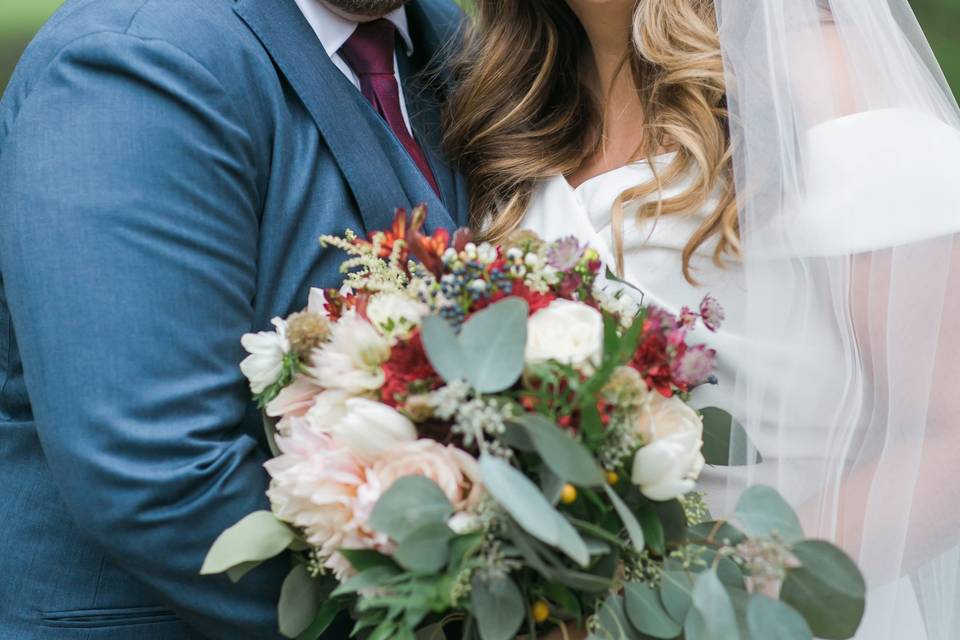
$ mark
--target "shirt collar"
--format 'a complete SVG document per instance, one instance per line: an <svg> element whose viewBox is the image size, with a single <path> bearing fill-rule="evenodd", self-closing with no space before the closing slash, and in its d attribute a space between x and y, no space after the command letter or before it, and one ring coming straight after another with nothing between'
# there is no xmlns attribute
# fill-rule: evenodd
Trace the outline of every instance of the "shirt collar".
<svg viewBox="0 0 960 640"><path fill-rule="evenodd" d="M346 42L356 29L358 23L334 12L321 0L295 0L298 6L308 21L321 42L328 55L333 56ZM395 26L403 41L408 55L413 54L413 43L410 35L408 21L405 7L402 6L383 17Z"/></svg>

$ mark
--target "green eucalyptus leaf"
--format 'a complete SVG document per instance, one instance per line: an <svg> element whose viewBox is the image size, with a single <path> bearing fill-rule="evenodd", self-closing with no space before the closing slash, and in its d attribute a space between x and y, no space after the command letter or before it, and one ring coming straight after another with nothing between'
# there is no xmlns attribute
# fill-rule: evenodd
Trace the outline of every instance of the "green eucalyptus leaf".
<svg viewBox="0 0 960 640"><path fill-rule="evenodd" d="M672 639L677 637L681 634L682 628L665 610L655 589L645 583L631 582L625 585L624 590L625 604L627 616L634 627L644 634L653 638L664 639Z"/></svg>
<svg viewBox="0 0 960 640"><path fill-rule="evenodd" d="M729 640L738 638L740 633L732 600L715 571L709 570L698 574L692 594L692 605L683 624L686 640Z"/></svg>
<svg viewBox="0 0 960 640"><path fill-rule="evenodd" d="M666 611L675 621L682 624L686 618L692 604L692 593L696 575L687 570L683 569L679 561L671 558L665 564L665 569L662 575L660 587L660 597Z"/></svg>
<svg viewBox="0 0 960 640"><path fill-rule="evenodd" d="M723 521L708 521L690 527L687 532L687 536L688 540L698 543L714 544L721 543L735 546L746 540L746 536L734 526L727 522Z"/></svg>
<svg viewBox="0 0 960 640"><path fill-rule="evenodd" d="M380 552L370 549L340 549L338 552L348 560L355 571L360 572L376 566L388 566L394 568L398 568L393 559L380 553Z"/></svg>
<svg viewBox="0 0 960 640"><path fill-rule="evenodd" d="M297 640L318 640L329 627L343 609L342 605L337 601L333 599L328 599L323 602L310 626L297 637Z"/></svg>
<svg viewBox="0 0 960 640"><path fill-rule="evenodd" d="M663 526L657 514L657 512L650 508L642 507L636 510L637 518L643 532L646 545L651 550L661 556L665 554L665 536Z"/></svg>
<svg viewBox="0 0 960 640"><path fill-rule="evenodd" d="M586 566L589 561L589 554L583 540L567 519L551 506L541 491L522 473L503 460L484 454L480 460L480 469L484 485L491 495L511 516L521 528L542 541L561 550L581 566Z"/></svg>
<svg viewBox="0 0 960 640"><path fill-rule="evenodd" d="M382 566L375 566L360 572L344 581L331 593L331 597L337 597L342 595L354 593L360 590L374 587L381 586L383 582L395 577L400 573L399 569L384 565Z"/></svg>
<svg viewBox="0 0 960 640"><path fill-rule="evenodd" d="M540 484L544 495L547 500L551 505L556 506L558 503L564 487L565 483L561 478L551 471L548 467L544 467L541 472Z"/></svg>
<svg viewBox="0 0 960 640"><path fill-rule="evenodd" d="M629 508L623 501L612 487L605 483L604 489L614 508L624 525L636 551L640 552L644 550L645 540L643 529Z"/></svg>
<svg viewBox="0 0 960 640"><path fill-rule="evenodd" d="M828 542L810 539L795 545L791 550L802 566L788 571L782 586L780 597L782 601L802 614L815 636L828 640L842 640L853 637L864 614L866 586L863 576L855 564L844 552Z"/></svg>
<svg viewBox="0 0 960 640"><path fill-rule="evenodd" d="M386 534L396 541L403 541L411 532L428 523L446 523L454 512L454 507L440 488L432 481L425 477L415 475L402 477L395 482L377 502L370 517L370 524L376 530Z"/></svg>
<svg viewBox="0 0 960 640"><path fill-rule="evenodd" d="M750 598L747 610L748 627L752 638L762 638L766 640L813 640L813 635L802 615L784 603L759 594L753 594Z"/></svg>
<svg viewBox="0 0 960 640"><path fill-rule="evenodd" d="M472 315L464 324L460 332L459 341L465 359L467 380L476 391L487 394L500 392L514 385L523 372L529 308L525 300L518 297L508 297Z"/></svg>
<svg viewBox="0 0 960 640"><path fill-rule="evenodd" d="M525 414L514 422L524 428L532 443L546 466L557 476L570 483L581 486L600 486L605 484L605 478L594 458L588 450L565 431L558 427L545 417L537 414Z"/></svg>
<svg viewBox="0 0 960 640"><path fill-rule="evenodd" d="M595 632L597 637L609 640L643 640L642 636L632 625L625 610L623 599L618 595L611 595L604 602L597 613L597 619L600 628Z"/></svg>
<svg viewBox="0 0 960 640"><path fill-rule="evenodd" d="M394 559L402 566L411 571L429 573L437 572L445 567L449 558L450 550L450 542L455 534L446 524L438 522L428 522L407 535L400 543L394 554Z"/></svg>
<svg viewBox="0 0 960 640"><path fill-rule="evenodd" d="M250 514L219 535L208 552L200 572L203 575L222 573L241 564L249 571L249 563L262 561L279 555L297 539L295 532L287 525L279 520L269 511L258 511Z"/></svg>
<svg viewBox="0 0 960 640"><path fill-rule="evenodd" d="M487 581L475 576L472 583L471 596L472 614L476 617L481 640L514 640L526 616L526 609L523 597L518 587L508 576Z"/></svg>
<svg viewBox="0 0 960 640"><path fill-rule="evenodd" d="M225 572L228 577L233 583L237 583L248 573L262 564L262 561L252 561L248 562L244 562L227 569Z"/></svg>
<svg viewBox="0 0 960 640"><path fill-rule="evenodd" d="M716 466L743 466L762 462L762 457L750 441L745 428L729 413L716 407L707 407L699 410L703 420L703 443L702 452L707 463Z"/></svg>
<svg viewBox="0 0 960 640"><path fill-rule="evenodd" d="M804 535L798 518L793 510L775 489L760 484L747 488L740 498L735 509L734 518L749 537L769 537L776 532L788 545L800 541Z"/></svg>
<svg viewBox="0 0 960 640"><path fill-rule="evenodd" d="M310 575L305 565L299 564L286 577L282 585L278 606L279 628L281 633L288 638L296 638L311 626L317 615L320 603L321 594L319 582Z"/></svg>
<svg viewBox="0 0 960 640"><path fill-rule="evenodd" d="M466 358L460 343L452 327L444 320L438 316L427 316L422 319L421 330L421 336L425 352L434 370L448 383L467 379Z"/></svg>

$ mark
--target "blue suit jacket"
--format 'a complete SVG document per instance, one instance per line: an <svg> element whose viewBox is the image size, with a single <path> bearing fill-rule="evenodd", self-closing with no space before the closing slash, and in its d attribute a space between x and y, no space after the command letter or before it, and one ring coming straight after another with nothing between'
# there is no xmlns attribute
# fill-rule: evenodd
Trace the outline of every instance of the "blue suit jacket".
<svg viewBox="0 0 960 640"><path fill-rule="evenodd" d="M337 286L342 255L319 248L320 234L389 227L394 207L429 203L431 228L462 223L466 187L439 155L438 113L432 92L407 83L408 110L442 188L442 203L380 118L331 62L293 0L69 0L27 50L0 106L0 639L178 640L196 638L277 638L275 606L289 559L269 563L234 586L225 577L197 575L206 551L219 533L251 511L267 507L261 424L240 371L240 336L306 304L309 286ZM416 51L412 60L401 54L404 78L421 67L455 30L461 14L449 0L415 0L407 7Z"/></svg>

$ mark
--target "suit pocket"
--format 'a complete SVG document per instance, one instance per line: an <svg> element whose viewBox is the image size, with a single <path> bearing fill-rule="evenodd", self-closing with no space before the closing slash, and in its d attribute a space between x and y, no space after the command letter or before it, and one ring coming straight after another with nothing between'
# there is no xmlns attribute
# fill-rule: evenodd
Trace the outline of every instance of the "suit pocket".
<svg viewBox="0 0 960 640"><path fill-rule="evenodd" d="M161 607L131 607L127 608L110 608L55 611L41 612L41 619L46 626L61 628L103 628L122 627L151 624L180 623L180 618L172 610Z"/></svg>

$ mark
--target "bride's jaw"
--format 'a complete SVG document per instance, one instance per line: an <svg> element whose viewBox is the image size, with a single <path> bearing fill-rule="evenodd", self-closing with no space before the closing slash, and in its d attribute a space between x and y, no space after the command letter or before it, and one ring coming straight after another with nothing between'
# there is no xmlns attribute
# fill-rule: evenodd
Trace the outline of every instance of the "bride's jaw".
<svg viewBox="0 0 960 640"><path fill-rule="evenodd" d="M603 95L608 95L630 47L631 27L637 0L565 0L581 23L588 37L598 76L596 80Z"/></svg>

